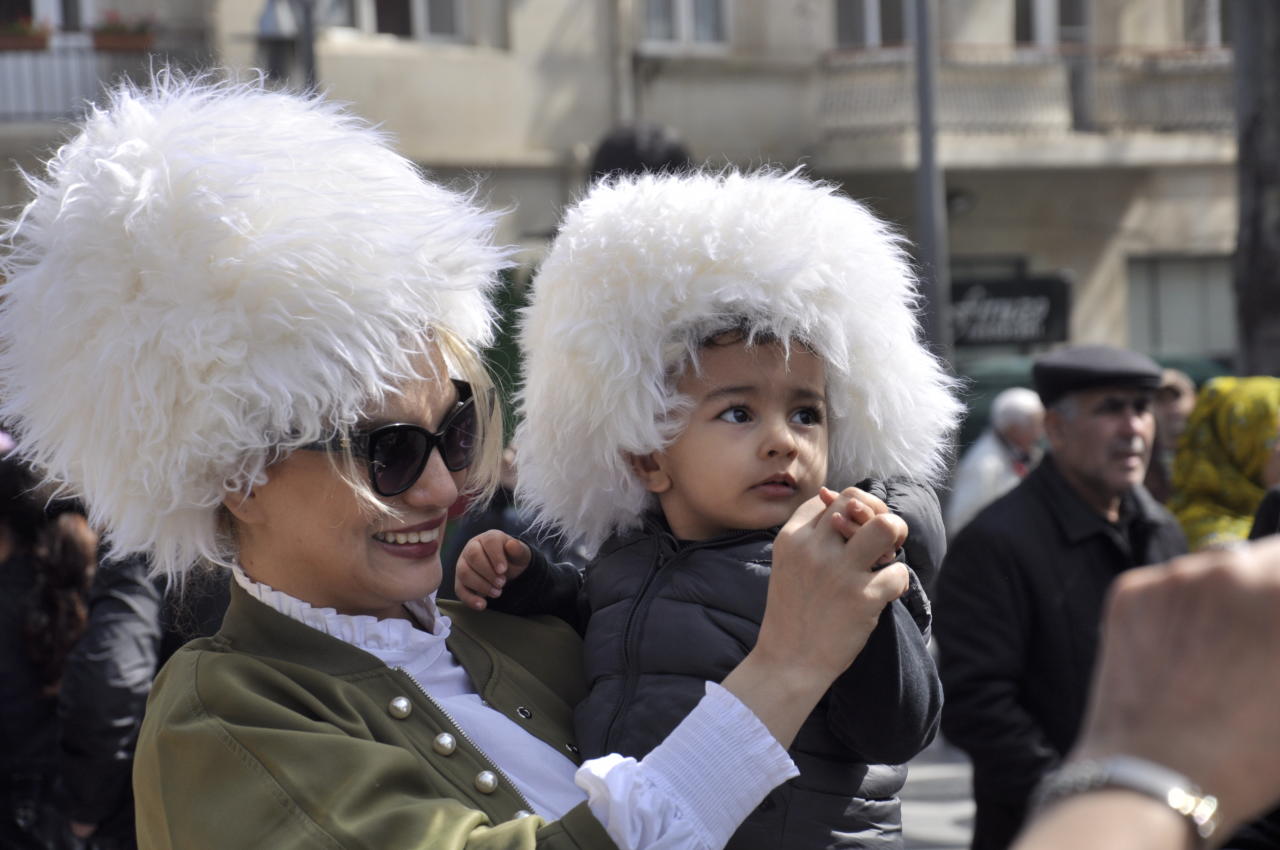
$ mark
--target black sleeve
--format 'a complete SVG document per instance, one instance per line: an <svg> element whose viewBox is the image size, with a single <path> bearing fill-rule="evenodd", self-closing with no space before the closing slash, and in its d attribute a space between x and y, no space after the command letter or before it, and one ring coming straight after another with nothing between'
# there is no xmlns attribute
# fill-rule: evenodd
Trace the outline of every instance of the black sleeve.
<svg viewBox="0 0 1280 850"><path fill-rule="evenodd" d="M942 687L928 647L927 621L923 629L906 597L920 596L918 607L927 619L928 604L918 579L913 572L911 588L903 599L896 600L885 609L866 644L849 669L836 680L829 692L828 723L833 734L869 763L900 764L908 761L932 742L938 729L943 699Z"/></svg>
<svg viewBox="0 0 1280 850"><path fill-rule="evenodd" d="M956 537L940 575L934 613L935 636L938 644L941 676L947 699L942 718L942 730L947 739L982 764L984 789L1020 803L1039 779L1062 759L1037 722L1021 704L1019 683L1025 678L1026 648L1030 641L1032 608L1015 555L1004 544L1007 537L971 523Z"/></svg>
<svg viewBox="0 0 1280 850"><path fill-rule="evenodd" d="M581 634L585 629L585 617L578 601L583 583L583 571L572 563L551 561L539 547L526 540L522 540L530 549L532 556L530 563L521 575L504 587L500 597L488 599L488 606L494 610L520 616L549 615L558 617L571 625Z"/></svg>
<svg viewBox="0 0 1280 850"><path fill-rule="evenodd" d="M908 526L908 536L903 548L905 561L919 578L925 592L930 594L947 550L947 537L939 501L935 490L930 485L903 479L889 479L885 481L867 479L858 483L857 487L884 501L891 511L901 517Z"/></svg>
<svg viewBox="0 0 1280 850"><path fill-rule="evenodd" d="M1280 807L1243 827L1223 845L1223 850L1275 850L1280 847Z"/></svg>
<svg viewBox="0 0 1280 850"><path fill-rule="evenodd" d="M1267 491L1257 511L1249 536L1249 540L1253 540L1280 532L1280 488L1273 488Z"/></svg>
<svg viewBox="0 0 1280 850"><path fill-rule="evenodd" d="M137 733L156 668L161 637L162 590L148 575L148 562L140 557L100 565L91 588L88 627L68 657L59 694L60 744L59 752L60 804L65 815L75 821L98 824L111 817L127 799Z"/></svg>

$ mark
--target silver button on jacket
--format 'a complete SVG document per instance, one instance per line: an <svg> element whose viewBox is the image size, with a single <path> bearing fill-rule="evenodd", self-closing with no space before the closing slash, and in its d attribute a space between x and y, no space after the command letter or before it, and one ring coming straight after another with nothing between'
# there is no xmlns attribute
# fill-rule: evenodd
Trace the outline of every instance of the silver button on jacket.
<svg viewBox="0 0 1280 850"><path fill-rule="evenodd" d="M432 746L436 753L445 756L449 756L453 754L456 749L456 740L454 736L446 732L441 732L433 740Z"/></svg>
<svg viewBox="0 0 1280 850"><path fill-rule="evenodd" d="M494 792L498 787L498 778L493 772L486 770L477 774L475 778L475 786L481 793L490 794Z"/></svg>

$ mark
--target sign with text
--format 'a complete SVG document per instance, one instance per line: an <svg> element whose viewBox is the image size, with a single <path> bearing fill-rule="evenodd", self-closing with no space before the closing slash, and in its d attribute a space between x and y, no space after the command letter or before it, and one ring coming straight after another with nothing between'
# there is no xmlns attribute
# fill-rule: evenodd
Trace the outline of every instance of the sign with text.
<svg viewBox="0 0 1280 850"><path fill-rule="evenodd" d="M1058 277L1034 277L1030 278L986 281L974 280L953 282L951 287L953 338L956 345L1025 344L1065 341L1068 335L1069 287L1065 279Z"/></svg>

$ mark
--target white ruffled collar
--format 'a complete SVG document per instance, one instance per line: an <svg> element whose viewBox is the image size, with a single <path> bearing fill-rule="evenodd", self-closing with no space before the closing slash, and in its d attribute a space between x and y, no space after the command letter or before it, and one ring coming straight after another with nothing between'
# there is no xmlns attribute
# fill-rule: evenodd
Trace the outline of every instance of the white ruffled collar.
<svg viewBox="0 0 1280 850"><path fill-rule="evenodd" d="M445 650L445 642L450 632L450 619L435 605L435 594L404 604L415 621L394 618L382 619L369 615L344 615L331 608L319 608L249 577L238 564L232 570L235 581L254 598L281 613L314 629L371 653L390 666L401 666L411 659L422 663L424 654L437 654Z"/></svg>

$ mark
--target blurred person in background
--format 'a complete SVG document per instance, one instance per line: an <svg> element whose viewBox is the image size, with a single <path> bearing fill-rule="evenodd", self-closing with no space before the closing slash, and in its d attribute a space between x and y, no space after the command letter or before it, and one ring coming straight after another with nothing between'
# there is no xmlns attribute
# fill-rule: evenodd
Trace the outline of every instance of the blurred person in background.
<svg viewBox="0 0 1280 850"><path fill-rule="evenodd" d="M134 752L146 702L158 670L181 645L194 638L216 633L229 602L229 587L223 577L211 570L193 570L181 588L168 592L170 584L164 577L151 575L151 562L141 555L102 563L96 570L89 596L87 627L67 658L58 700L59 733L57 805L85 850L129 850L137 845L131 780Z"/></svg>
<svg viewBox="0 0 1280 850"><path fill-rule="evenodd" d="M1280 377L1215 377L1202 388L1181 439L1173 464L1173 494L1168 505L1182 526L1192 550L1245 540L1267 489L1280 483Z"/></svg>
<svg viewBox="0 0 1280 850"><path fill-rule="evenodd" d="M1230 850L1280 850L1280 808L1275 808L1266 815L1251 822L1238 831L1224 846ZM1254 541L1280 533L1280 483L1268 489L1255 515L1249 534L1249 540ZM1238 549L1234 545L1227 549ZM1254 693L1252 699L1259 699Z"/></svg>
<svg viewBox="0 0 1280 850"><path fill-rule="evenodd" d="M993 400L989 425L962 457L954 473L950 498L947 503L945 522L948 534L951 538L983 508L1015 487L1038 462L1042 453L1040 444L1043 437L1044 409L1038 394L1022 386L1003 390Z"/></svg>
<svg viewBox="0 0 1280 850"><path fill-rule="evenodd" d="M608 132L597 145L590 166L590 178L592 182L606 176L618 174L673 173L687 170L693 162L688 150L671 128L651 122L641 122L618 127Z"/></svg>
<svg viewBox="0 0 1280 850"><path fill-rule="evenodd" d="M1025 819L1030 796L1039 779L1059 764L1076 741L1084 714L1107 590L1116 577L1130 568L1162 561L1186 552L1185 541L1175 519L1141 487L1155 429L1152 400L1161 376L1160 366L1144 355L1107 346L1080 346L1060 349L1035 361L1032 381L1046 408L1045 429L1050 448L1038 467L1016 488L986 508L954 539L941 572L934 611L944 693L942 734L971 757L976 811L973 849L1001 850L1010 844Z"/></svg>
<svg viewBox="0 0 1280 850"><path fill-rule="evenodd" d="M1156 393L1154 410L1156 422L1156 434L1152 454L1144 484L1150 493L1161 503L1167 503L1172 493L1172 478L1173 460L1179 438L1186 428L1187 421L1195 405L1196 391L1194 383L1186 373L1176 369L1165 369Z"/></svg>
<svg viewBox="0 0 1280 850"><path fill-rule="evenodd" d="M86 624L86 595L96 562L97 538L80 511L68 502L50 502L47 493L32 492L37 480L26 466L11 458L0 459L0 796L0 846L9 850L44 850L74 846L54 805L57 728L56 705L66 657Z"/></svg>

